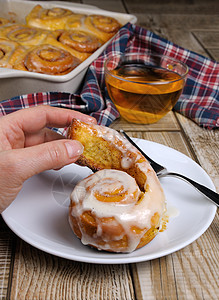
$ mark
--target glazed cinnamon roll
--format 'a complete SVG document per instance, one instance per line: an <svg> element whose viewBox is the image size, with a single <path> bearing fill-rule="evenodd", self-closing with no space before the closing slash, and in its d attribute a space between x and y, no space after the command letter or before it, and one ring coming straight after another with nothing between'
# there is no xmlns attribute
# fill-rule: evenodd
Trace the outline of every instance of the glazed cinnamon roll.
<svg viewBox="0 0 219 300"><path fill-rule="evenodd" d="M83 29L83 27L84 19L85 19L87 15L83 14L75 14L71 16L70 16L67 21L65 25L65 29L67 30L82 29Z"/></svg>
<svg viewBox="0 0 219 300"><path fill-rule="evenodd" d="M56 41L59 43L55 43L55 42L51 40L51 43L70 52L70 53L78 58L83 61L87 58L95 51L100 47L102 43L101 42L97 37L92 34L82 30L61 30L53 32L56 36Z"/></svg>
<svg viewBox="0 0 219 300"><path fill-rule="evenodd" d="M60 33L59 40L61 43L66 45L78 51L79 52L88 53L92 53L98 49L101 45L101 43L99 39L95 36L87 32L80 30L73 30L71 31L64 31Z"/></svg>
<svg viewBox="0 0 219 300"><path fill-rule="evenodd" d="M99 15L90 15L88 16L87 16L84 22L86 28L95 34L101 39L105 42L109 40L120 28L121 26L117 20L111 17Z"/></svg>
<svg viewBox="0 0 219 300"><path fill-rule="evenodd" d="M49 36L53 35L47 31L36 28L29 27L21 24L12 24L14 25L6 26L0 28L0 37L4 37L10 40L17 42L21 45L26 47L31 46L38 45L43 43L47 43L48 39Z"/></svg>
<svg viewBox="0 0 219 300"><path fill-rule="evenodd" d="M81 63L77 58L73 56L68 52L62 49L55 47L51 45L45 45L47 44L35 47L29 51L28 51L14 64L14 68L17 69L26 71L35 72L52 75L63 75L68 73L72 71L76 67Z"/></svg>
<svg viewBox="0 0 219 300"><path fill-rule="evenodd" d="M9 68L13 68L15 62L25 51L25 49L16 42L5 39L0 38L0 67Z"/></svg>
<svg viewBox="0 0 219 300"><path fill-rule="evenodd" d="M81 16L80 14L75 14L70 10L59 7L56 7L49 9L44 8L40 5L36 5L32 10L26 17L26 21L27 25L31 26L45 29L50 30L65 29L68 20L76 27L80 25L80 22L78 22Z"/></svg>
<svg viewBox="0 0 219 300"><path fill-rule="evenodd" d="M77 163L81 165L86 165L97 172L79 182L74 189L70 197L69 218L70 225L73 231L83 244L92 246L100 250L104 250L114 252L131 252L149 243L157 234L161 230L163 217L166 209L164 192L156 175L147 160L143 157L141 153L116 131L107 127L90 124L86 124L77 120L73 120L71 127L69 128L68 137L80 141L84 147L84 151Z"/></svg>
<svg viewBox="0 0 219 300"><path fill-rule="evenodd" d="M26 17L26 25L30 26L50 30L54 30L65 29L67 30L78 29L90 32L91 34L95 35L100 39L105 42L109 40L121 27L120 23L115 19L111 17L98 15L90 15L80 14L74 13L70 10L58 7L56 7L49 9L44 8L40 5L36 5L32 10Z"/></svg>

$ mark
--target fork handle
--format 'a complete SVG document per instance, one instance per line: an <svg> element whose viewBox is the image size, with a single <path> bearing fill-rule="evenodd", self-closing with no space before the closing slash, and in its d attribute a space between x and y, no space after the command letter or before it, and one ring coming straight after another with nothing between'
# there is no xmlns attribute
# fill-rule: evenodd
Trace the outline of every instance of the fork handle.
<svg viewBox="0 0 219 300"><path fill-rule="evenodd" d="M170 176L177 177L184 180L185 181L189 183L210 200L219 207L219 194L208 188L207 187L200 184L183 175L177 173L171 172L164 172L166 173L162 173L158 174L158 177Z"/></svg>

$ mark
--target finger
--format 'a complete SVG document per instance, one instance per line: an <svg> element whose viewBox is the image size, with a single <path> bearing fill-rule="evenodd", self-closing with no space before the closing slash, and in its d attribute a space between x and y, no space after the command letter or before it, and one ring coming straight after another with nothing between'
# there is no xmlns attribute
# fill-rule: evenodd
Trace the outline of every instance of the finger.
<svg viewBox="0 0 219 300"><path fill-rule="evenodd" d="M4 154L4 165L6 166L5 171L11 175L20 185L28 178L43 171L51 169L57 169L76 161L83 151L83 147L78 141L70 140L62 139L64 140L58 140L26 148L9 150L1 153L0 154Z"/></svg>
<svg viewBox="0 0 219 300"><path fill-rule="evenodd" d="M50 127L65 127L71 124L73 118L81 119L79 120L90 123L96 123L96 120L94 118L79 112L72 110L61 108L53 107L46 105L41 105L35 107L23 109L15 112L6 116L5 117L4 122L11 123L12 122L21 128L25 132L29 132L29 133L37 131L47 126Z"/></svg>
<svg viewBox="0 0 219 300"><path fill-rule="evenodd" d="M37 132L33 133L27 133L25 136L25 143L24 147L28 147L51 141L60 139L64 139L64 136L54 131L47 128L43 128L43 129Z"/></svg>

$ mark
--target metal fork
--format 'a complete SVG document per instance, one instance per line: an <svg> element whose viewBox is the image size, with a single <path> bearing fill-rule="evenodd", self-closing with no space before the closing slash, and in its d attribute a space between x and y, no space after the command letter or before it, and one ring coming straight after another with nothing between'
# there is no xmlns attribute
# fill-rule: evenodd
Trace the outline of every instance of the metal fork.
<svg viewBox="0 0 219 300"><path fill-rule="evenodd" d="M198 191L202 194L219 207L219 194L213 191L205 186L202 185L181 174L180 174L173 172L168 172L168 170L164 167L160 165L154 161L143 152L141 148L139 148L133 140L122 130L120 130L120 132L132 145L136 147L149 162L159 178L162 177L167 176L171 176L176 177L182 179L190 184L194 187L195 187L197 191Z"/></svg>

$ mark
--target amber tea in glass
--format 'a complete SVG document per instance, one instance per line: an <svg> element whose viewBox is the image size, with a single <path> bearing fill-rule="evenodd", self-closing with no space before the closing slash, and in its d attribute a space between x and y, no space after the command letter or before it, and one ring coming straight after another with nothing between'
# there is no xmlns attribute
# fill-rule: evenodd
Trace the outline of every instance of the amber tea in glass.
<svg viewBox="0 0 219 300"><path fill-rule="evenodd" d="M159 120L171 110L179 98L185 83L185 79L188 69L185 65L178 61L168 57L148 54L130 54L123 56L115 55L109 58L105 64L105 79L109 95L123 118L130 122L145 124L153 123Z"/></svg>

